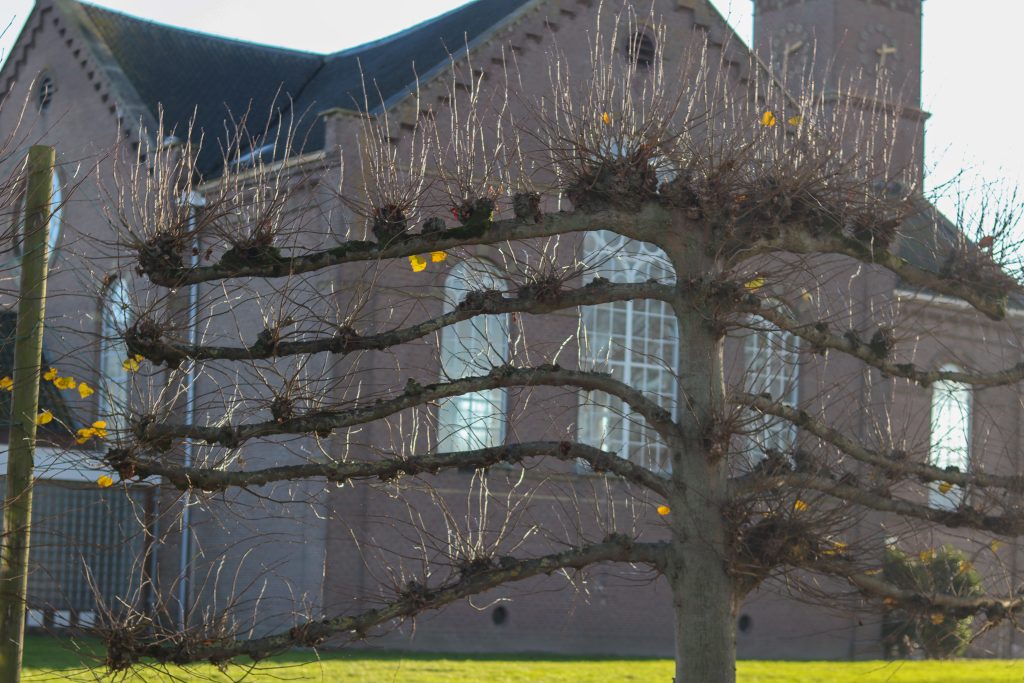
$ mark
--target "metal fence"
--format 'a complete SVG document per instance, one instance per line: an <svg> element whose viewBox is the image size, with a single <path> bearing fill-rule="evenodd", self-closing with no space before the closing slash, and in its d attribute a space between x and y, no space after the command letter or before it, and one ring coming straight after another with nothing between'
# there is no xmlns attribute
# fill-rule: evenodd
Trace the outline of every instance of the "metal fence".
<svg viewBox="0 0 1024 683"><path fill-rule="evenodd" d="M146 510L153 492L148 487L99 489L95 484L37 479L34 490L30 547L30 572L28 586L29 626L90 626L101 608L116 609L122 599L138 604L142 572Z"/></svg>

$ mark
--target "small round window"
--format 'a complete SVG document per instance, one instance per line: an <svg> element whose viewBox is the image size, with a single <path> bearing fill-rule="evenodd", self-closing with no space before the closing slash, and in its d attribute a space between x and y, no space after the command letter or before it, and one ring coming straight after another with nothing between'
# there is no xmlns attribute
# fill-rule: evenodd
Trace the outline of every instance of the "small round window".
<svg viewBox="0 0 1024 683"><path fill-rule="evenodd" d="M626 57L632 63L641 68L649 68L654 62L656 49L654 40L645 31L637 31L628 38L625 48Z"/></svg>
<svg viewBox="0 0 1024 683"><path fill-rule="evenodd" d="M55 82L52 76L47 74L42 76L39 81L36 92L36 103L40 112L46 112L49 108L52 102L55 91Z"/></svg>

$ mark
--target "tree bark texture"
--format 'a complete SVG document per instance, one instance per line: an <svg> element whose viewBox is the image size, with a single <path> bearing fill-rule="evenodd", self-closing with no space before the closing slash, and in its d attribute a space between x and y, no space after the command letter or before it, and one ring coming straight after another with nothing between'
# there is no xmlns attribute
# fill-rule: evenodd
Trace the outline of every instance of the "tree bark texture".
<svg viewBox="0 0 1024 683"><path fill-rule="evenodd" d="M0 682L17 683L20 679L24 639L27 592L33 469L39 398L40 368L44 324L52 177L55 155L54 147L32 146L28 158L28 185L26 197L21 281L15 347L15 361L9 437L9 453L3 516L2 549L0 553Z"/></svg>

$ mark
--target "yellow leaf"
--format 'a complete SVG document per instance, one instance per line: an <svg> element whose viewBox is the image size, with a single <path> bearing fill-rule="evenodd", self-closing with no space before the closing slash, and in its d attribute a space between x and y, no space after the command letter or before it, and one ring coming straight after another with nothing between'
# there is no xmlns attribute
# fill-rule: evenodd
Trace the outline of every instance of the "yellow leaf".
<svg viewBox="0 0 1024 683"><path fill-rule="evenodd" d="M134 360L140 363L144 360L145 360L145 357L141 354L135 354L133 357Z"/></svg>
<svg viewBox="0 0 1024 683"><path fill-rule="evenodd" d="M833 547L822 550L823 554L832 556L842 554L848 548L848 544L842 541L829 539L829 542Z"/></svg>
<svg viewBox="0 0 1024 683"><path fill-rule="evenodd" d="M964 560L960 560L958 568L958 574L964 574L972 570L973 566L971 562Z"/></svg>
<svg viewBox="0 0 1024 683"><path fill-rule="evenodd" d="M43 375L43 379L47 381L52 381L56 379L58 375L57 369L52 367Z"/></svg>
<svg viewBox="0 0 1024 683"><path fill-rule="evenodd" d="M0 381L0 390L11 391L13 387L13 380L8 376L4 376Z"/></svg>
<svg viewBox="0 0 1024 683"><path fill-rule="evenodd" d="M607 112L603 112L601 118L602 122L606 125L611 125L612 121L611 115Z"/></svg>
<svg viewBox="0 0 1024 683"><path fill-rule="evenodd" d="M953 488L953 484L949 482L943 480L938 487L938 491L943 494L947 493Z"/></svg>
<svg viewBox="0 0 1024 683"><path fill-rule="evenodd" d="M765 284L765 280L759 277L753 279L749 281L744 284L745 288L753 292L758 290L762 288Z"/></svg>
<svg viewBox="0 0 1024 683"><path fill-rule="evenodd" d="M409 261L413 272L420 272L426 269L427 263L426 259L420 256L416 255L409 256Z"/></svg>
<svg viewBox="0 0 1024 683"><path fill-rule="evenodd" d="M97 485L101 488L107 488L113 485L114 483L113 479L107 475L101 475L97 480Z"/></svg>
<svg viewBox="0 0 1024 683"><path fill-rule="evenodd" d="M96 392L85 382L81 382L78 386L78 391L82 400L90 396Z"/></svg>
<svg viewBox="0 0 1024 683"><path fill-rule="evenodd" d="M98 420L93 422L91 426L95 429L99 430L106 429L107 425L106 421L102 420Z"/></svg>
<svg viewBox="0 0 1024 683"><path fill-rule="evenodd" d="M809 507L807 503L801 500L797 499L794 503L793 507L794 511L801 512L807 510Z"/></svg>
<svg viewBox="0 0 1024 683"><path fill-rule="evenodd" d="M35 420L37 425L45 425L51 422L55 418L50 410L45 410L38 415Z"/></svg>
<svg viewBox="0 0 1024 683"><path fill-rule="evenodd" d="M813 298L811 294L808 290L804 289L802 292L801 297L805 302L811 303L813 302Z"/></svg>
<svg viewBox="0 0 1024 683"><path fill-rule="evenodd" d="M870 576L877 575L881 573L883 569L879 568L873 568L864 571L864 574Z"/></svg>
<svg viewBox="0 0 1024 683"><path fill-rule="evenodd" d="M447 257L447 253L443 251L435 251L431 253L431 261L435 263L441 262L445 261Z"/></svg>
<svg viewBox="0 0 1024 683"><path fill-rule="evenodd" d="M81 445L87 442L96 435L96 430L89 428L80 428L76 433L76 443Z"/></svg>
<svg viewBox="0 0 1024 683"><path fill-rule="evenodd" d="M666 516L666 515L670 514L671 510L669 506L665 505L661 505L657 507L657 513L662 516Z"/></svg>
<svg viewBox="0 0 1024 683"><path fill-rule="evenodd" d="M762 116L760 121L763 126L767 127L771 127L775 126L776 122L776 118L774 114L770 111L765 111Z"/></svg>
<svg viewBox="0 0 1024 683"><path fill-rule="evenodd" d="M129 358L122 362L122 368L126 370L132 372L137 372L140 368L140 362L133 357Z"/></svg>
<svg viewBox="0 0 1024 683"><path fill-rule="evenodd" d="M798 115L791 117L787 119L787 123L792 126L799 126L802 121L802 117Z"/></svg>
<svg viewBox="0 0 1024 683"><path fill-rule="evenodd" d="M934 549L928 549L920 552L919 557L920 561L924 563L930 562L935 559L936 554Z"/></svg>
<svg viewBox="0 0 1024 683"><path fill-rule="evenodd" d="M945 620L945 616L941 613L933 613L930 617L931 623L935 625L941 625Z"/></svg>
<svg viewBox="0 0 1024 683"><path fill-rule="evenodd" d="M997 552L1004 545L1001 541L995 540L990 543L990 548L993 552Z"/></svg>
<svg viewBox="0 0 1024 683"><path fill-rule="evenodd" d="M54 382L54 384L57 388L62 390L73 389L77 386L76 380L72 377L58 377Z"/></svg>

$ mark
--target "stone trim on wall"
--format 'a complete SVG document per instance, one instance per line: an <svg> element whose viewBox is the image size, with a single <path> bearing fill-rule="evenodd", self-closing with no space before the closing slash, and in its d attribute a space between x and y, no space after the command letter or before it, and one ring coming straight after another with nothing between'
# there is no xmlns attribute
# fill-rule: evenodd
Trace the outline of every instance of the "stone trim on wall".
<svg viewBox="0 0 1024 683"><path fill-rule="evenodd" d="M858 0L864 3L886 7L896 11L906 12L912 14L920 14L921 8L922 0ZM776 10L806 2L808 0L755 0L755 5L754 9L755 13L762 13Z"/></svg>

